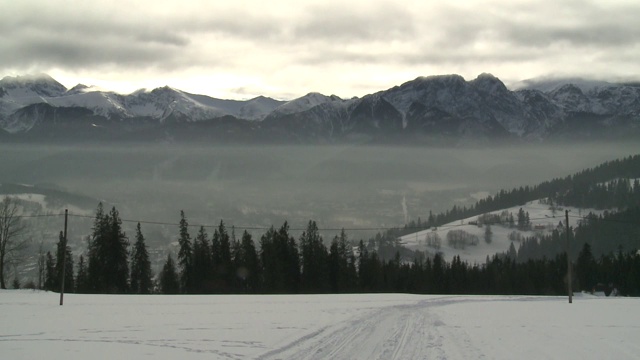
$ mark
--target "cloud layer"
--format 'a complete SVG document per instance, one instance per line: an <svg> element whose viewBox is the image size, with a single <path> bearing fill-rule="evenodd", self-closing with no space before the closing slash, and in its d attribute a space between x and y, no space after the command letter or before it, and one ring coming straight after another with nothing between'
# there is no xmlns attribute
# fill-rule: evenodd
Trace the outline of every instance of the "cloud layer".
<svg viewBox="0 0 640 360"><path fill-rule="evenodd" d="M274 1L268 3L253 1L191 1L178 5L174 2L152 1L135 3L106 1L0 1L0 75L38 71L68 80L81 79L133 90L135 86L156 86L167 84L188 90L228 97L240 97L263 94L279 97L299 96L310 91L333 92L343 96L361 95L423 75L458 73L468 78L488 71L507 81L552 74L615 78L637 78L640 54L640 4L635 1L480 1L436 2L418 1L352 1L347 3L330 0L310 2Z"/></svg>

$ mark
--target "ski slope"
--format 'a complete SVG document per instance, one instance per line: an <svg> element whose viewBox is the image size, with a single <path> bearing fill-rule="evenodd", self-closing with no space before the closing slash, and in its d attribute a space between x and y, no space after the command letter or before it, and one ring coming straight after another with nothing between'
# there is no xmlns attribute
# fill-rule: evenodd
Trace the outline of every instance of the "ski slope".
<svg viewBox="0 0 640 360"><path fill-rule="evenodd" d="M0 290L0 357L4 359L156 359L517 359L561 358L566 359L637 359L640 353L640 298L605 298L577 294L572 305L563 297L483 296L425 296L397 294L236 296L151 296L65 295L65 306L58 306L59 294L26 290Z"/></svg>

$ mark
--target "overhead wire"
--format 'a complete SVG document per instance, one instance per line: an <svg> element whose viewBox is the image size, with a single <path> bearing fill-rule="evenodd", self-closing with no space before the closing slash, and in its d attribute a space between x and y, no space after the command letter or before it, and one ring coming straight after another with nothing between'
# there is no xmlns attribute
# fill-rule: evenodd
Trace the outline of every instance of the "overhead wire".
<svg viewBox="0 0 640 360"><path fill-rule="evenodd" d="M440 229L447 229L471 225L477 225L466 222L462 222L459 224L454 224L455 221L444 225L427 227L417 226L389 226L367 227L358 228L352 227L339 227L318 228L319 231L378 231L401 230L415 230L420 231ZM124 223L137 223L149 225L172 226L179 226L180 223L157 221L126 219L119 219ZM227 225L226 228L233 228L243 230L268 230L276 227L272 225L270 226L257 226ZM16 218L32 218L55 217L65 217L63 212L58 214L40 214L20 215L14 217ZM557 219L563 222L565 215L559 215L554 217L548 217L530 218L529 221L533 221ZM218 228L220 225L202 224L188 224L187 226L193 228ZM632 224L638 224L638 222L610 219L597 218L601 221ZM95 216L78 214L68 213L68 217L95 219ZM584 216L569 214L569 218L585 220L590 220L589 215ZM290 227L289 231L306 231L307 228Z"/></svg>

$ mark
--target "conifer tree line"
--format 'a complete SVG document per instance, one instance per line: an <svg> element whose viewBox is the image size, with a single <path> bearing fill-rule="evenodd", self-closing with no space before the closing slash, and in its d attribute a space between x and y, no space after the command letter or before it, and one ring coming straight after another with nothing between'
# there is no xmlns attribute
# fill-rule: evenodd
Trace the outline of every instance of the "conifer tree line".
<svg viewBox="0 0 640 360"><path fill-rule="evenodd" d="M256 240L245 230L239 237L221 221L210 235L203 226L194 232L182 210L177 233L178 250L176 255L169 253L157 278L152 274L149 256L140 224L136 227L133 246L122 229L122 221L115 207L106 214L102 204L98 205L86 256L79 257L75 274L71 249L63 247L61 238L54 254L49 252L40 259L45 266L45 288L57 291L60 285L62 254L66 252L66 268L65 289L84 293L126 293L145 294L155 292L170 294L286 293L396 292L489 294L493 293L536 294L563 294L566 284L563 280L566 270L565 234L558 228L549 235L513 240L509 251L490 258L483 264L469 264L456 258L449 264L437 253L432 257L400 247L397 239L405 233L443 224L451 221L545 198L551 203L590 207L613 206L622 211L596 216L590 215L568 234L576 251L572 251L572 261L577 262L575 276L579 287L588 291L598 283L616 284L622 294L640 295L639 229L640 207L640 155L619 159L562 179L557 179L534 186L504 191L479 201L471 208L457 207L438 215L429 214L427 220L410 223L404 228L394 229L378 234L367 243L350 241L344 230L326 245L315 222L310 220L306 229L298 239L293 237L286 222L279 228L271 227ZM520 209L517 215L517 227L527 227L528 215ZM491 242L491 228L486 228L485 241ZM510 215L509 222L515 224L516 220Z"/></svg>
<svg viewBox="0 0 640 360"><path fill-rule="evenodd" d="M122 221L117 210L113 207L109 213L105 213L101 202L97 208L91 235L88 242L87 257L80 255L75 276L73 258L69 245L64 249L64 239L61 231L55 257L49 252L44 255L45 273L44 289L54 291L60 291L62 275L62 258L66 260L65 279L65 291L83 293L105 293L112 294L123 293L148 294L154 292L153 277L147 246L139 223L136 228L135 242L131 250L129 240L122 228ZM65 250L67 255L62 257Z"/></svg>
<svg viewBox="0 0 640 360"><path fill-rule="evenodd" d="M478 201L469 207L454 205L450 210L437 214L430 212L426 219L413 220L403 228L392 229L382 236L399 237L423 229L439 226L464 218L481 215L502 209L522 205L528 202L541 199L547 199L552 204L585 208L608 209L624 209L640 205L640 155L632 155L624 158L606 162L593 168L584 170L572 175L543 182L537 185L515 188L510 191L502 190L494 195Z"/></svg>
<svg viewBox="0 0 640 360"><path fill-rule="evenodd" d="M361 240L354 247L343 229L326 245L315 222L311 220L298 240L293 237L286 222L278 229L270 227L255 244L251 234L245 231L238 239L233 228L229 231L222 220L211 236L200 226L193 239L184 211L177 230L178 250L176 259L169 253L155 282L144 237L139 223L136 227L134 244L130 246L128 238L121 228L121 220L115 207L107 214L99 204L86 257L80 255L76 273L66 271L65 287L69 292L94 293L233 294L336 293L369 292L403 292L423 294L512 294L562 295L566 293L566 277L567 259L564 250L564 233L557 230L547 238L523 238L517 251L513 245L506 253L488 257L484 264L468 264L457 256L449 263L437 252L432 258L421 252L413 252L411 260L398 252L389 260L379 256L379 247L372 247ZM640 218L640 207L623 212L595 217L570 231L570 241L582 250L573 253L575 289L588 291L599 284L613 285L624 295L640 296L640 255L636 250L625 252L621 248L638 249L640 223L626 222L626 232L616 231L618 250L605 252L595 239L599 236L610 238L605 229L618 221ZM46 253L46 289L60 291L62 251L66 251L67 270L74 268L70 247L63 249L63 238L62 233L54 254Z"/></svg>

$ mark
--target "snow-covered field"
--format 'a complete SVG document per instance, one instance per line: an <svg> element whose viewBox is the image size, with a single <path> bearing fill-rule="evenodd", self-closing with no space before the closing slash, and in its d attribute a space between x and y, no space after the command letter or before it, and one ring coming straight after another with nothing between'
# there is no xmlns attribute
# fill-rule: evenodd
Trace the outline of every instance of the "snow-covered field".
<svg viewBox="0 0 640 360"><path fill-rule="evenodd" d="M237 296L143 296L65 295L65 306L58 306L59 294L24 290L0 290L0 358L5 359L293 359L603 359L637 359L640 354L640 298L606 298L578 295L570 305L564 297L483 296L424 296L400 294Z"/></svg>
<svg viewBox="0 0 640 360"><path fill-rule="evenodd" d="M522 205L491 212L489 214L499 214L504 211L512 214L516 217L520 209L529 214L532 230L528 231L523 231L499 225L494 225L490 228L493 234L491 243L486 243L484 239L485 228L471 223L477 221L478 215L446 224L437 228L421 231L401 237L401 241L407 248L434 253L438 251L442 253L446 261L451 261L454 256L458 255L464 261L481 264L485 262L487 256L492 256L497 253L507 252L512 241L517 251L520 242L509 240L509 234L515 231L520 234L523 238L536 236L536 234L550 234L560 223L565 221L565 209L570 211L569 223L570 227L576 227L581 219L591 213L600 215L604 211L593 209L581 209L573 207L564 207L554 210L548 205L536 200ZM469 234L477 236L479 240L478 245L467 245L464 249L460 248L456 249L447 244L447 233L452 230L461 230ZM429 233L437 233L441 240L441 246L439 250L426 246L426 238Z"/></svg>

